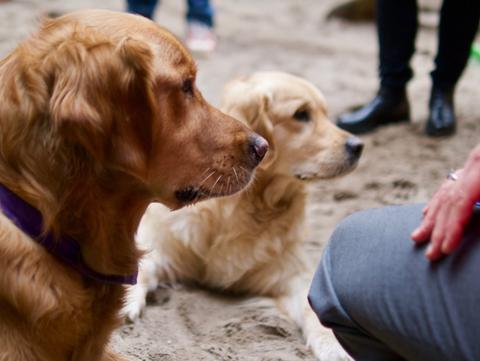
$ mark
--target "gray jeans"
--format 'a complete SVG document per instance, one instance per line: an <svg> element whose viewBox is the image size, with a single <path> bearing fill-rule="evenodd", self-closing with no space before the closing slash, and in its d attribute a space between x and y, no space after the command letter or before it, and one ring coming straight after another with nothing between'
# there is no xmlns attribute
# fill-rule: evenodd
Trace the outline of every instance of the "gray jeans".
<svg viewBox="0 0 480 361"><path fill-rule="evenodd" d="M430 263L424 256L425 246L415 248L409 234L420 224L422 205L410 205L374 209L353 214L340 223L331 238L312 283L309 298L312 307L322 323L333 330L337 339L356 361L397 361L401 360L418 361L480 361L480 243L480 216L476 212L465 233L461 247L453 254L436 263Z"/></svg>

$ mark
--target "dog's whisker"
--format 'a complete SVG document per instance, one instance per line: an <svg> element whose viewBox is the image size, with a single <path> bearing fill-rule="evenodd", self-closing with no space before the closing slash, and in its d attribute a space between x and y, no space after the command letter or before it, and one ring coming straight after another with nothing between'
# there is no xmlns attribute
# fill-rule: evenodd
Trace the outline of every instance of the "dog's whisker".
<svg viewBox="0 0 480 361"><path fill-rule="evenodd" d="M239 166L241 169L241 171L242 169L246 176L249 172L247 171L249 170L246 170L243 166Z"/></svg>
<svg viewBox="0 0 480 361"><path fill-rule="evenodd" d="M248 179L249 177L250 174L252 180L255 179L255 173L252 173L250 172L245 168L241 166L239 166L240 168L243 172L242 177L242 181L244 181Z"/></svg>
<svg viewBox="0 0 480 361"><path fill-rule="evenodd" d="M205 171L200 174L200 176L202 176L206 173L212 168L208 167Z"/></svg>
<svg viewBox="0 0 480 361"><path fill-rule="evenodd" d="M210 191L210 194L208 195L213 196L211 195L215 193L213 192L220 179L224 176L222 175L220 175L215 182L212 187Z"/></svg>
<svg viewBox="0 0 480 361"><path fill-rule="evenodd" d="M212 170L214 171L212 172L205 178L199 183L198 188L200 188L212 175L216 173L216 170Z"/></svg>
<svg viewBox="0 0 480 361"><path fill-rule="evenodd" d="M241 184L240 183L237 172L236 171L235 167L232 167L232 169L237 181L237 184Z"/></svg>
<svg viewBox="0 0 480 361"><path fill-rule="evenodd" d="M226 186L227 190L227 194L230 194L230 184L231 176L228 176L227 183L227 188Z"/></svg>

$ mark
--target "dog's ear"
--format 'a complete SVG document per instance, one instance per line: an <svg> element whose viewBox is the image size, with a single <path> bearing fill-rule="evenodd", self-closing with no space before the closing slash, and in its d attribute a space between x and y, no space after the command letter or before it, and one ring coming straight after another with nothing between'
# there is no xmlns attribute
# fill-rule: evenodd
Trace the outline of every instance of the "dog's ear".
<svg viewBox="0 0 480 361"><path fill-rule="evenodd" d="M259 167L265 169L269 167L273 163L276 158L275 141L273 134L273 124L269 116L268 108L272 100L271 94L266 90L253 87L241 80L235 80L226 87L222 101L221 109L229 115L245 123L254 131L266 139L269 144L269 149L267 155L261 163Z"/></svg>
<svg viewBox="0 0 480 361"><path fill-rule="evenodd" d="M152 53L145 43L128 38L118 44L114 44L108 39L99 38L98 34L89 34L88 29L75 34L60 44L49 59L51 85L50 114L54 126L68 142L81 146L95 159L102 161L107 157L112 157L117 153L125 157L122 162L135 164L140 162L138 149L127 149L139 145L148 147L151 128L147 122L151 120L153 101L153 85L149 84ZM128 168L130 164L124 164Z"/></svg>
<svg viewBox="0 0 480 361"><path fill-rule="evenodd" d="M46 61L51 61L52 92L50 99L50 114L55 128L70 142L81 146L97 159L104 159L106 150L105 137L112 132L113 120L112 110L107 106L112 101L106 98L111 96L110 92L115 91L111 85L113 73L112 44L105 42L92 48L88 47L86 39L79 39L78 37L62 42L57 49L54 60L48 57Z"/></svg>

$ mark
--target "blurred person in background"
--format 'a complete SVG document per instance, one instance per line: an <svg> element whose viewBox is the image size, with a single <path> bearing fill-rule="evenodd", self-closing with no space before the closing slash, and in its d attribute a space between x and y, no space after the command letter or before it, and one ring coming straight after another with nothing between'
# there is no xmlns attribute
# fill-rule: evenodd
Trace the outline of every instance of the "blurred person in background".
<svg viewBox="0 0 480 361"><path fill-rule="evenodd" d="M210 52L214 50L216 46L216 39L214 31L214 9L209 0L187 0L187 11L186 15L187 27L187 32L185 41L188 48L195 52ZM127 12L138 14L148 18L153 19L158 0L127 0Z"/></svg>
<svg viewBox="0 0 480 361"><path fill-rule="evenodd" d="M377 28L379 47L379 68L380 88L374 99L367 104L348 113L342 114L337 121L338 126L355 134L366 133L386 124L410 120L410 111L406 91L407 82L412 78L413 73L409 63L415 49L415 42L418 26L418 9L416 0L393 1L389 0L376 0ZM434 69L431 74L432 84L429 105L429 117L426 124L425 133L430 136L441 136L454 134L456 127L456 121L454 109L454 93L455 87L467 63L471 46L478 28L480 13L480 0L444 0L441 9L438 36L438 46Z"/></svg>

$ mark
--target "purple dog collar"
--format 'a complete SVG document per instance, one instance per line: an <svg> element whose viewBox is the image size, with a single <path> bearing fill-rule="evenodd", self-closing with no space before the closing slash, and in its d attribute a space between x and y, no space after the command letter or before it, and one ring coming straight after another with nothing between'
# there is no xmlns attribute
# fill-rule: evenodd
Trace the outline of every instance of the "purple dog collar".
<svg viewBox="0 0 480 361"><path fill-rule="evenodd" d="M125 276L119 275L104 275L93 270L86 265L82 257L80 246L73 238L66 236L55 238L51 232L45 234L43 231L43 220L39 211L23 200L0 183L0 207L4 214L21 230L44 247L50 253L73 268L87 278L103 283L110 284L125 284L134 285L137 281L137 273Z"/></svg>

